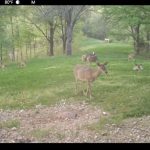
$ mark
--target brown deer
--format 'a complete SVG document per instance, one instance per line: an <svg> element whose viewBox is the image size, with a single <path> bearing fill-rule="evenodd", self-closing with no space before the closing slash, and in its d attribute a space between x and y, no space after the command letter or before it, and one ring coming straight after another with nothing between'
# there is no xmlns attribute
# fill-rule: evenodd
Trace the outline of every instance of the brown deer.
<svg viewBox="0 0 150 150"><path fill-rule="evenodd" d="M138 72L143 70L143 68L142 64L135 64L134 68L133 66L133 71L137 71Z"/></svg>
<svg viewBox="0 0 150 150"><path fill-rule="evenodd" d="M6 67L6 65L4 64L0 64L0 68L3 69L7 68Z"/></svg>
<svg viewBox="0 0 150 150"><path fill-rule="evenodd" d="M97 61L97 57L94 51L92 54L87 54L82 56L82 60L83 62L87 62L91 63L92 62L96 62Z"/></svg>
<svg viewBox="0 0 150 150"><path fill-rule="evenodd" d="M90 97L91 100L91 83L96 80L96 78L100 76L100 75L104 73L107 74L107 70L106 68L107 62L106 62L103 64L101 64L97 62L97 67L98 65L97 69L92 68L88 66L84 65L77 64L74 69L74 74L76 82L76 93L77 91L77 83L78 81L82 81L87 83L87 89L86 93L87 92L86 94L88 95L89 93ZM84 94L84 91L83 92Z"/></svg>
<svg viewBox="0 0 150 150"><path fill-rule="evenodd" d="M21 68L27 67L26 66L26 62L25 61L21 61L18 66Z"/></svg>
<svg viewBox="0 0 150 150"><path fill-rule="evenodd" d="M88 55L82 55L82 58L81 58L83 62L86 62L87 56Z"/></svg>
<svg viewBox="0 0 150 150"><path fill-rule="evenodd" d="M128 61L133 60L134 60L135 56L135 53L130 53L128 56Z"/></svg>

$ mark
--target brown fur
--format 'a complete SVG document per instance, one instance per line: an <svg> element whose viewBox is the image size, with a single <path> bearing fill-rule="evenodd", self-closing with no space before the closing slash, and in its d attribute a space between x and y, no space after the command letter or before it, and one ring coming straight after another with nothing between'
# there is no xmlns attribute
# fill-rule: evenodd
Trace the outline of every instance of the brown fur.
<svg viewBox="0 0 150 150"><path fill-rule="evenodd" d="M138 72L143 70L143 68L142 64L135 64L135 67L134 65L133 70Z"/></svg>
<svg viewBox="0 0 150 150"><path fill-rule="evenodd" d="M105 67L105 65L108 63L101 64L97 63L98 66L97 69L95 69L85 65L81 65L79 64L75 66L74 70L74 74L76 82L76 92L77 90L77 81L80 81L87 82L88 86L87 87L87 95L89 91L90 97L91 99L91 84L94 80L95 82L95 79L103 73L106 73L107 75L107 71Z"/></svg>
<svg viewBox="0 0 150 150"><path fill-rule="evenodd" d="M130 53L128 56L128 61L133 60L134 60L135 56L135 54L134 53Z"/></svg>
<svg viewBox="0 0 150 150"><path fill-rule="evenodd" d="M97 57L95 53L94 52L91 54L87 54L82 56L82 60L83 62L87 62L91 63L92 62L96 62L97 61Z"/></svg>
<svg viewBox="0 0 150 150"><path fill-rule="evenodd" d="M25 61L21 61L19 64L20 69L21 68L26 67L26 62Z"/></svg>
<svg viewBox="0 0 150 150"><path fill-rule="evenodd" d="M4 64L0 64L0 68L4 69L6 66Z"/></svg>

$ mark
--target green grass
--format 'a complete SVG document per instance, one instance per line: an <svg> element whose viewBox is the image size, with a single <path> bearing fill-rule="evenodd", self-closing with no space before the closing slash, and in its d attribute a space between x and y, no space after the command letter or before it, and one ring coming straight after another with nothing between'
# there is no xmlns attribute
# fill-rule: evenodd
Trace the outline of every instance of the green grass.
<svg viewBox="0 0 150 150"><path fill-rule="evenodd" d="M145 115L150 115L150 99L149 101L150 93L150 61L143 56L137 57L136 60L137 63L142 63L144 67L144 70L138 74L132 71L133 63L132 61L128 62L127 59L127 55L134 49L131 45L124 43L102 43L101 41L92 39L87 39L82 41L80 45L80 51L75 51L72 56L59 56L40 58L36 58L29 61L26 68L20 69L14 64L10 65L4 70L0 70L0 108L5 109L13 109L32 108L38 104L50 105L54 104L62 99L73 100L86 100L93 105L98 105L111 114L111 119L117 120L118 118L123 119L129 117L137 117ZM81 55L88 52L92 52L93 50L98 56L100 62L108 61L109 63L107 67L109 74L108 76L102 76L97 79L93 84L92 90L93 92L93 98L94 99L90 100L84 96L74 94L75 83L73 73L73 68L77 63L81 63ZM96 66L94 63L92 66Z"/></svg>
<svg viewBox="0 0 150 150"><path fill-rule="evenodd" d="M36 129L31 132L29 134L34 137L38 139L46 138L50 133L51 130L50 129L46 129L40 130L42 129Z"/></svg>
<svg viewBox="0 0 150 150"><path fill-rule="evenodd" d="M11 128L16 127L14 128L19 128L20 124L21 123L17 120L8 120L6 121L0 122L0 129L3 128Z"/></svg>

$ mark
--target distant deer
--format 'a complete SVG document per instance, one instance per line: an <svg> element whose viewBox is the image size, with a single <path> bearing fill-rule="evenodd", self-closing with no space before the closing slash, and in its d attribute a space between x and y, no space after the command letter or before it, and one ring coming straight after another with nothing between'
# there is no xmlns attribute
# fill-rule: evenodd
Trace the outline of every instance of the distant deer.
<svg viewBox="0 0 150 150"><path fill-rule="evenodd" d="M86 94L88 95L89 92L90 98L91 100L91 83L96 80L96 78L100 76L100 75L104 73L107 74L107 72L106 68L107 62L106 62L103 64L101 64L97 62L97 67L98 65L97 69L95 69L85 65L81 65L79 64L75 66L74 70L74 74L76 82L76 93L77 91L77 82L80 81L87 82L87 89L86 93L87 92Z"/></svg>
<svg viewBox="0 0 150 150"><path fill-rule="evenodd" d="M130 53L128 56L128 61L133 60L134 60L135 56L135 53Z"/></svg>
<svg viewBox="0 0 150 150"><path fill-rule="evenodd" d="M83 62L86 62L87 56L88 55L82 55L82 58L81 58Z"/></svg>
<svg viewBox="0 0 150 150"><path fill-rule="evenodd" d="M96 62L98 60L96 55L94 51L92 54L87 54L82 56L82 60L83 62L87 62L91 63L92 62Z"/></svg>
<svg viewBox="0 0 150 150"><path fill-rule="evenodd" d="M25 61L21 61L18 66L21 68L27 67L26 66L26 62Z"/></svg>
<svg viewBox="0 0 150 150"><path fill-rule="evenodd" d="M142 64L135 64L134 68L133 66L133 71L137 71L138 72L143 70L143 68Z"/></svg>
<svg viewBox="0 0 150 150"><path fill-rule="evenodd" d="M0 64L0 68L3 69L7 66L3 64Z"/></svg>
<svg viewBox="0 0 150 150"><path fill-rule="evenodd" d="M110 39L106 38L103 40L108 43L110 42Z"/></svg>

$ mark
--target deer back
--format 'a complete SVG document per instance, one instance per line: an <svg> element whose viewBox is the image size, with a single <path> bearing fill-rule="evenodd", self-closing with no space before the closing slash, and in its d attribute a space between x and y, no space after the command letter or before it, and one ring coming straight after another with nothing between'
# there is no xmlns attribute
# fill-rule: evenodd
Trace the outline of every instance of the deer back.
<svg viewBox="0 0 150 150"><path fill-rule="evenodd" d="M93 81L93 73L95 70L87 66L83 65L76 65L74 69L74 74L76 79L83 81Z"/></svg>

